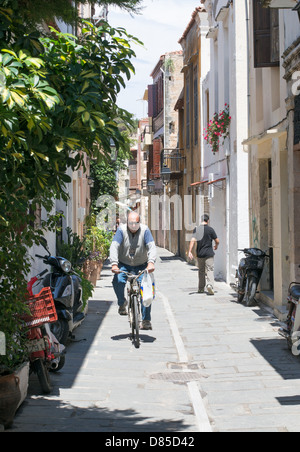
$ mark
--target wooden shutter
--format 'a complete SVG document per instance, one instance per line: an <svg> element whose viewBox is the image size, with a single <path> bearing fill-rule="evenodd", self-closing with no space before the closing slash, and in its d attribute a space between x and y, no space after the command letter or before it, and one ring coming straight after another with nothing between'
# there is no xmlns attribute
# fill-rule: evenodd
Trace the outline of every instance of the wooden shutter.
<svg viewBox="0 0 300 452"><path fill-rule="evenodd" d="M157 100L158 92L158 88L157 84L152 84L154 85L148 85L148 117L156 117L158 113L158 105Z"/></svg>
<svg viewBox="0 0 300 452"><path fill-rule="evenodd" d="M136 188L137 186L137 162L134 160L130 160L129 165L129 170L130 184L130 188Z"/></svg>
<svg viewBox="0 0 300 452"><path fill-rule="evenodd" d="M153 167L153 145L149 146L149 159L147 165L147 178L148 180L152 180L153 178L153 172L154 174Z"/></svg>
<svg viewBox="0 0 300 452"><path fill-rule="evenodd" d="M271 19L271 63L272 63L279 66L280 57L279 38L279 11L276 9L270 9Z"/></svg>
<svg viewBox="0 0 300 452"><path fill-rule="evenodd" d="M161 159L161 140L159 139L157 139L153 141L153 171L155 179L160 177Z"/></svg>
<svg viewBox="0 0 300 452"><path fill-rule="evenodd" d="M186 84L186 147L189 148L190 146L190 88L189 77L187 77Z"/></svg>
<svg viewBox="0 0 300 452"><path fill-rule="evenodd" d="M148 117L153 117L154 110L153 99L153 95L154 85L148 85Z"/></svg>
<svg viewBox="0 0 300 452"><path fill-rule="evenodd" d="M198 128L199 112L198 92L198 67L197 65L194 69L194 79L193 83L194 95L194 128L193 126L194 134L194 144L196 145L198 142L198 134L199 126Z"/></svg>
<svg viewBox="0 0 300 452"><path fill-rule="evenodd" d="M272 10L269 8L263 8L259 0L253 0L253 16L254 38L254 64L255 68L270 67L274 67L279 66L279 27L278 10Z"/></svg>

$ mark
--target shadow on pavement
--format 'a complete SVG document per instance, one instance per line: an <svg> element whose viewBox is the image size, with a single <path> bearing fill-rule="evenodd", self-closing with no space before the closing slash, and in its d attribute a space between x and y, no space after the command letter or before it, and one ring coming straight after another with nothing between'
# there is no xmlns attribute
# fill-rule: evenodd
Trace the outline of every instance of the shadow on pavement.
<svg viewBox="0 0 300 452"><path fill-rule="evenodd" d="M18 418L15 419L13 426L9 431L14 432L89 432L178 432L183 430L188 427L182 420L166 419L153 420L150 412L148 417L143 416L133 409L118 410L109 410L103 407L92 406L88 408L82 408L63 404L58 401L54 401L48 400L47 403L49 408L44 416L38 415L34 419L34 425L32 416L28 416L28 422L22 415L22 423L20 427L18 425ZM30 409L38 413L38 407L31 402L30 407L26 401L20 409L20 415L24 409L29 415ZM61 425L57 428L57 418L61 420ZM51 426L51 419L55 420L53 428ZM34 402L38 405L38 400Z"/></svg>

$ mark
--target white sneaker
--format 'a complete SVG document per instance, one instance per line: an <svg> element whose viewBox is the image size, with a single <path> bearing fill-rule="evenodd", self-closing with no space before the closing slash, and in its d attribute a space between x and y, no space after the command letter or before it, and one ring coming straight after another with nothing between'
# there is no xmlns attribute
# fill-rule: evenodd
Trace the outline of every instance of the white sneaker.
<svg viewBox="0 0 300 452"><path fill-rule="evenodd" d="M214 290L212 286L210 285L208 285L207 288L207 290L210 295L214 295Z"/></svg>

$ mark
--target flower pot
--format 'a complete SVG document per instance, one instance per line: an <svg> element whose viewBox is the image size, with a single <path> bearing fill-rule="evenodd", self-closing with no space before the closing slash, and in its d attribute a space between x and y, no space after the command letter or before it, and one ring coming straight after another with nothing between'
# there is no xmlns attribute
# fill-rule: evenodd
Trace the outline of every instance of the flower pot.
<svg viewBox="0 0 300 452"><path fill-rule="evenodd" d="M29 369L30 365L29 362L26 362L21 365L14 373L19 379L20 382L19 387L20 387L21 399L19 403L18 408L19 408L22 403L23 403L27 396L29 381Z"/></svg>
<svg viewBox="0 0 300 452"><path fill-rule="evenodd" d="M89 280L91 272L90 269L90 261L88 260L86 260L83 265L83 274L86 279Z"/></svg>
<svg viewBox="0 0 300 452"><path fill-rule="evenodd" d="M90 261L91 264L90 265L91 270L90 279L89 278L90 282L94 285L95 288L98 279L100 279L100 275L103 267L103 262L101 261Z"/></svg>
<svg viewBox="0 0 300 452"><path fill-rule="evenodd" d="M21 365L11 374L3 376L0 376L0 427L2 424L5 428L9 428L12 424L15 414L17 410L27 397L28 386L29 380L29 361Z"/></svg>
<svg viewBox="0 0 300 452"><path fill-rule="evenodd" d="M91 282L94 286L95 288L98 279L100 279L101 272L103 267L103 261L89 260L87 260L84 264L83 269L84 277Z"/></svg>
<svg viewBox="0 0 300 452"><path fill-rule="evenodd" d="M11 427L17 409L21 401L20 380L15 374L12 374L4 376L0 376L0 426L1 424L6 428Z"/></svg>

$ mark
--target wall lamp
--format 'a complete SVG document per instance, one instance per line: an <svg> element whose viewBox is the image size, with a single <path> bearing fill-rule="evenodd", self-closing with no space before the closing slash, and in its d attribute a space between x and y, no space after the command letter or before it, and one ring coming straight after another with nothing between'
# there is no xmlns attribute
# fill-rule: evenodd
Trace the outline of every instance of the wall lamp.
<svg viewBox="0 0 300 452"><path fill-rule="evenodd" d="M163 167L161 170L161 178L164 185L168 185L169 181L170 183L171 175L171 170L167 167Z"/></svg>

